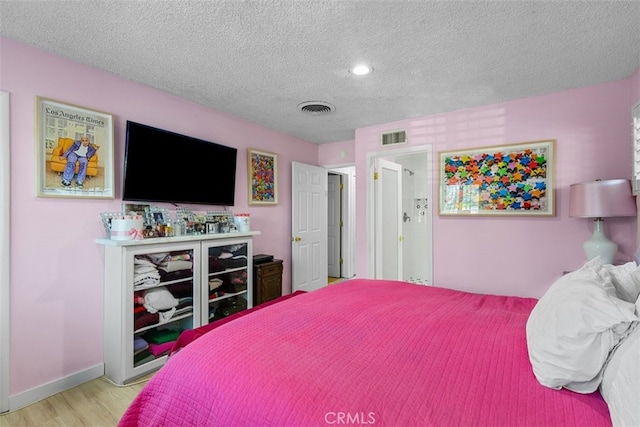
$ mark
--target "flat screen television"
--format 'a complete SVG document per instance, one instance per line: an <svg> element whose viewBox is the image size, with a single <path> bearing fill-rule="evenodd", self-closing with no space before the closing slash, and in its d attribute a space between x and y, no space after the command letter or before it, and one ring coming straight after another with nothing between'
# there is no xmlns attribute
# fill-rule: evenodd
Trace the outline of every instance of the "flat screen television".
<svg viewBox="0 0 640 427"><path fill-rule="evenodd" d="M127 120L125 147L123 187L123 200L130 201L217 205L222 206L234 206L236 173L237 149Z"/></svg>

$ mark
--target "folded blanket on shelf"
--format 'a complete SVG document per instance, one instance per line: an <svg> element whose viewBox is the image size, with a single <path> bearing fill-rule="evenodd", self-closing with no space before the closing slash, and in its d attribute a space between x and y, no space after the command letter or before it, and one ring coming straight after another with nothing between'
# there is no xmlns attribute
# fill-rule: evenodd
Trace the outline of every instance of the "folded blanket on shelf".
<svg viewBox="0 0 640 427"><path fill-rule="evenodd" d="M142 288L149 287L158 283L160 279L160 275L158 271L156 266L148 260L143 258L138 257L134 257L134 288L140 289Z"/></svg>
<svg viewBox="0 0 640 427"><path fill-rule="evenodd" d="M161 344L177 340L178 336L180 335L180 331L175 329L154 329L144 334L144 339L148 341L151 344Z"/></svg>
<svg viewBox="0 0 640 427"><path fill-rule="evenodd" d="M134 313L134 330L136 331L142 328L155 324L159 324L159 313L153 313L155 314L148 313L146 310L142 313Z"/></svg>
<svg viewBox="0 0 640 427"><path fill-rule="evenodd" d="M156 344L152 343L148 345L149 350L154 356L159 357L163 355L168 354L171 349L174 345L176 341L167 341L169 342L158 344Z"/></svg>
<svg viewBox="0 0 640 427"><path fill-rule="evenodd" d="M224 247L224 252L228 252L235 256L243 255L247 256L247 246L244 244L236 244L238 245L233 245Z"/></svg>
<svg viewBox="0 0 640 427"><path fill-rule="evenodd" d="M182 270L191 270L193 265L193 261L177 260L169 260L171 261L166 261L158 265L158 269L162 270L166 272L170 272Z"/></svg>
<svg viewBox="0 0 640 427"><path fill-rule="evenodd" d="M226 269L224 265L220 263L220 262L217 258L213 257L209 257L209 273L220 272L218 271L223 271Z"/></svg>
<svg viewBox="0 0 640 427"><path fill-rule="evenodd" d="M178 283L172 284L167 287L174 297L179 299L189 297L193 297L193 285L191 281L185 281Z"/></svg>
<svg viewBox="0 0 640 427"><path fill-rule="evenodd" d="M220 258L219 261L224 267L229 268L236 268L243 267L247 265L247 257L245 256L235 256L237 257L228 258L224 259Z"/></svg>
<svg viewBox="0 0 640 427"><path fill-rule="evenodd" d="M147 289L152 288L156 286L160 283L160 279L150 278L146 278L146 279L140 282L136 283L134 283L134 289L135 291Z"/></svg>
<svg viewBox="0 0 640 427"><path fill-rule="evenodd" d="M170 257L170 253L148 253L150 254L145 254L144 257L151 261L155 265L159 264L169 257Z"/></svg>
<svg viewBox="0 0 640 427"><path fill-rule="evenodd" d="M136 264L138 265L134 265L134 274L139 274L141 275L146 273L150 273L157 272L157 267L154 265L140 264Z"/></svg>
<svg viewBox="0 0 640 427"><path fill-rule="evenodd" d="M143 338L139 337L134 337L134 354L144 350L148 348L148 344Z"/></svg>
<svg viewBox="0 0 640 427"><path fill-rule="evenodd" d="M135 256L134 259L134 265L135 267L140 266L148 266L155 267L155 264L150 260L143 256Z"/></svg>
<svg viewBox="0 0 640 427"><path fill-rule="evenodd" d="M208 281L209 290L212 291L213 291L219 287L224 283L223 280L222 280L218 278L215 278Z"/></svg>
<svg viewBox="0 0 640 427"><path fill-rule="evenodd" d="M188 278L192 278L193 274L190 268L186 270L180 270L169 272L163 270L159 270L160 278L160 282L166 282L178 280Z"/></svg>

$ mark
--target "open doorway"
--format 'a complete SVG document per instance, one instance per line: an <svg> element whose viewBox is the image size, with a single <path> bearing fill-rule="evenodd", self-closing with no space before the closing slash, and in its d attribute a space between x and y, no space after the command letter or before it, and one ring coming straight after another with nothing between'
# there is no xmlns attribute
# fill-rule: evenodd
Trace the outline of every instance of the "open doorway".
<svg viewBox="0 0 640 427"><path fill-rule="evenodd" d="M355 166L344 166L342 167L327 167L328 173L328 274L327 280L329 284L341 281L355 276Z"/></svg>
<svg viewBox="0 0 640 427"><path fill-rule="evenodd" d="M401 208L396 219L401 221L400 240L402 248L398 269L401 275L400 280L423 285L431 285L433 281L432 204L433 206L432 190L433 186L432 173L432 146L415 146L369 153L367 157L368 168L374 169L378 158L397 164L402 174L401 197ZM374 174L370 173L367 177L367 211L368 249L368 277L375 278L381 273L380 263L384 262L383 256L384 242L388 242L390 237L384 234L393 232L391 227L375 227L378 217L385 214L376 209Z"/></svg>

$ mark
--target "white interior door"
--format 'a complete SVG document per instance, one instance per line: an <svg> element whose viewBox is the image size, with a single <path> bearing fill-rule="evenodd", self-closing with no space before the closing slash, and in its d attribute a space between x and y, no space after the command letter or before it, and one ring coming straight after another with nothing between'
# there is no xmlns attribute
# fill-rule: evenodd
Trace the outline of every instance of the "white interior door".
<svg viewBox="0 0 640 427"><path fill-rule="evenodd" d="M328 177L328 265L328 276L333 277L342 277L341 272L341 207L340 209L341 201L341 175L329 174Z"/></svg>
<svg viewBox="0 0 640 427"><path fill-rule="evenodd" d="M10 136L9 125L10 121L9 106L9 93L0 90L0 214L0 413L9 411L9 388L10 374L9 359L10 353L9 349L10 341L10 318L9 314L10 304L10 210Z"/></svg>
<svg viewBox="0 0 640 427"><path fill-rule="evenodd" d="M292 162L292 292L299 290L311 291L327 285L327 271L328 259L327 238L328 234L327 225L327 196L328 174L327 170L321 167L296 162Z"/></svg>
<svg viewBox="0 0 640 427"><path fill-rule="evenodd" d="M341 167L328 167L329 173L340 175L341 179L341 200L340 204L341 226L340 251L341 256L340 273L342 278L351 278L355 277L355 248L356 234L355 236L356 222L355 195L356 181L355 166L343 166Z"/></svg>
<svg viewBox="0 0 640 427"><path fill-rule="evenodd" d="M418 164L413 165L417 176L419 170L425 181L421 184L425 187L420 193L411 197L424 198L428 201L432 200L431 189L434 185L432 178L431 159L432 146L428 145L405 147L397 149L386 149L376 152L367 153L367 164L369 168L366 179L367 201L366 223L367 233L367 277L376 278L376 259L383 248L378 249L381 244L378 239L383 238L376 235L382 231L376 230L376 218L381 216L376 212L382 208L379 204L376 208L376 202L374 173L376 169L376 159L391 159L395 162L400 163L401 156L415 158L423 154L427 156L423 161ZM408 256L418 260L417 262L426 262L427 269L425 282L429 284L433 284L433 264L432 259L433 255L432 232L432 203L428 203L428 207L426 211L427 225L425 232L426 236L419 247L411 253L407 252L406 242L403 238L401 230L401 237L400 254L402 260ZM406 193L404 186L405 179L398 183L397 194ZM398 211L398 222L402 223L402 212ZM403 269L401 280L405 280L406 273ZM382 179L386 178L386 174L381 173ZM400 201L397 206L403 207ZM398 228L403 231L403 226ZM399 176L404 177L402 172ZM379 200L383 199L378 195Z"/></svg>
<svg viewBox="0 0 640 427"><path fill-rule="evenodd" d="M402 280L403 257L402 252L403 247L402 224L402 165L381 159L376 159L375 165L374 184L375 246L375 279Z"/></svg>

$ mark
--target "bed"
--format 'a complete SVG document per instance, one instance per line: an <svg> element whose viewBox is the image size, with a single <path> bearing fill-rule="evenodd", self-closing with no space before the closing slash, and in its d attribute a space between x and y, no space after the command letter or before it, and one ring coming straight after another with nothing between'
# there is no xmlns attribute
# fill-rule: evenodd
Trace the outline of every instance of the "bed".
<svg viewBox="0 0 640 427"><path fill-rule="evenodd" d="M478 294L395 281L354 279L277 302L209 330L171 356L165 366L154 375L123 415L119 426L165 426L254 425L293 426L351 424L446 426L457 425L503 426L610 426L612 422L608 406L599 391L579 393L563 388L555 389L541 385L532 369L525 332L529 318L538 301L534 299Z"/></svg>

